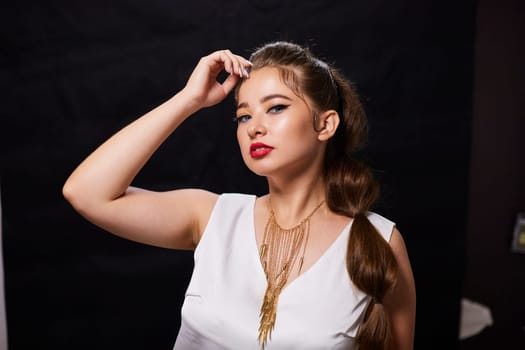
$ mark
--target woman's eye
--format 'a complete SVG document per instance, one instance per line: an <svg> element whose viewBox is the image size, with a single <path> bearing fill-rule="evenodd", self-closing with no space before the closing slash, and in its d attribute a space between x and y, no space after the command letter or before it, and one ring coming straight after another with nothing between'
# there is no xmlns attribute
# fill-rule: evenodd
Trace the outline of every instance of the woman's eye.
<svg viewBox="0 0 525 350"><path fill-rule="evenodd" d="M287 105L280 104L278 105L273 106L267 111L270 113L278 113L284 110L289 106Z"/></svg>
<svg viewBox="0 0 525 350"><path fill-rule="evenodd" d="M236 121L238 123L242 123L248 121L251 117L248 115L241 115L236 117L235 116L234 121Z"/></svg>

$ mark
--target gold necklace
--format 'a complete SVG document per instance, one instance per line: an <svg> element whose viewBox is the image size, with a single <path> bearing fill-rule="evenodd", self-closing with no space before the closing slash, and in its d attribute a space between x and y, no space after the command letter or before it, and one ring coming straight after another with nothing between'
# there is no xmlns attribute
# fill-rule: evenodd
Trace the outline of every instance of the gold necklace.
<svg viewBox="0 0 525 350"><path fill-rule="evenodd" d="M258 338L261 348L265 347L266 343L271 337L272 331L275 325L277 305L279 296L288 279L290 272L296 261L298 254L302 246L302 254L299 260L298 274L300 274L303 264L305 251L309 236L310 226L310 219L315 212L319 209L324 202L323 199L314 209L310 214L294 227L288 229L282 228L277 222L270 202L269 205L270 216L266 225L262 243L259 251L260 257L267 280L267 286L260 312L260 317L259 334Z"/></svg>

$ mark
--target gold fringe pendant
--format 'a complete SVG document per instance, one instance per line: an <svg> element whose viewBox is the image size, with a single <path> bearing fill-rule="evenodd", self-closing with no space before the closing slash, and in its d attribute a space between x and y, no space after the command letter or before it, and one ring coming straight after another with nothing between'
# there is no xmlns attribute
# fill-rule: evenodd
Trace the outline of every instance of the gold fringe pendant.
<svg viewBox="0 0 525 350"><path fill-rule="evenodd" d="M260 319L258 341L263 350L270 339L271 341L271 334L275 326L276 317L279 295L286 284L291 270L295 263L302 246L302 255L300 259L299 274L301 270L309 234L310 218L324 202L323 200L307 217L294 227L289 229L282 228L276 221L274 213L270 205L270 216L266 225L262 244L259 251L261 262L267 278L267 286L260 311Z"/></svg>

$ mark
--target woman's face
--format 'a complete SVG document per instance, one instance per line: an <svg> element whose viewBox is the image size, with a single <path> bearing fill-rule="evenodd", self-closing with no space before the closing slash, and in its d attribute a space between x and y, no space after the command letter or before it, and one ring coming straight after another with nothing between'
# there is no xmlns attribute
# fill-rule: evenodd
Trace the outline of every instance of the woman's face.
<svg viewBox="0 0 525 350"><path fill-rule="evenodd" d="M238 92L237 119L238 125L237 136L242 156L248 168L258 175L265 176L276 174L294 176L319 163L315 161L321 159L321 143L317 138L317 133L313 127L313 115L309 104L299 97L285 84L281 80L279 72L276 68L264 67L250 73L250 77L243 82Z"/></svg>

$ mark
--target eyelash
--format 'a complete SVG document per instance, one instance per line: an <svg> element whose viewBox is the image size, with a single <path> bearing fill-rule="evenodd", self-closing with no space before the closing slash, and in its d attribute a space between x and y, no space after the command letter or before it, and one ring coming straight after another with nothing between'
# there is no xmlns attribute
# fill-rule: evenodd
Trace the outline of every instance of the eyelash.
<svg viewBox="0 0 525 350"><path fill-rule="evenodd" d="M279 104L276 105L271 107L268 111L270 113L274 113L272 114L278 113L286 109L289 105ZM276 111L271 111L274 110L277 109Z"/></svg>
<svg viewBox="0 0 525 350"><path fill-rule="evenodd" d="M233 121L237 123L241 123L245 122L251 117L248 115L240 115L242 116L235 117L234 116ZM247 117L248 119L246 119Z"/></svg>
<svg viewBox="0 0 525 350"><path fill-rule="evenodd" d="M277 114L286 109L289 105L282 104L278 104L273 106L268 109L267 113L276 114ZM236 117L233 118L233 121L238 123L242 123L248 121L251 116L246 114L247 115L243 115Z"/></svg>

